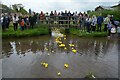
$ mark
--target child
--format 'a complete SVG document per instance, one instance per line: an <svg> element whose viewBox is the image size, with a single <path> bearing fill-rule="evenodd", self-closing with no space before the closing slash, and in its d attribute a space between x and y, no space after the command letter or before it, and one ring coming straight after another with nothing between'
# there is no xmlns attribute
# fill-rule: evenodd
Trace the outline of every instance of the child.
<svg viewBox="0 0 120 80"><path fill-rule="evenodd" d="M29 29L30 25L29 21L26 21L26 28Z"/></svg>
<svg viewBox="0 0 120 80"><path fill-rule="evenodd" d="M23 18L21 22L20 23L21 29L23 32L24 29L25 23Z"/></svg>
<svg viewBox="0 0 120 80"><path fill-rule="evenodd" d="M108 25L107 24L108 32L108 37L110 37L111 33L112 23L110 21Z"/></svg>
<svg viewBox="0 0 120 80"><path fill-rule="evenodd" d="M116 33L116 29L114 25L112 25L111 32L113 38L115 34Z"/></svg>
<svg viewBox="0 0 120 80"><path fill-rule="evenodd" d="M118 38L120 38L120 24L117 28Z"/></svg>

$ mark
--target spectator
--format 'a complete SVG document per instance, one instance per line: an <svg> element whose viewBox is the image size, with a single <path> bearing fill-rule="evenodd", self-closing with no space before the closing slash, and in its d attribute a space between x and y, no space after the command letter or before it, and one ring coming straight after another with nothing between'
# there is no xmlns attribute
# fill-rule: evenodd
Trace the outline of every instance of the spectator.
<svg viewBox="0 0 120 80"><path fill-rule="evenodd" d="M92 16L91 25L91 30L94 31L96 30L97 19L95 15Z"/></svg>
<svg viewBox="0 0 120 80"><path fill-rule="evenodd" d="M5 18L4 20L5 15L3 15L5 14L1 15L1 18L2 30L5 30Z"/></svg>
<svg viewBox="0 0 120 80"><path fill-rule="evenodd" d="M103 21L103 18L100 13L100 16L97 17L97 21L98 27L97 28L97 32L100 31L101 32L102 25Z"/></svg>
<svg viewBox="0 0 120 80"><path fill-rule="evenodd" d="M91 21L91 19L89 15L86 19L87 31L88 32L90 33Z"/></svg>
<svg viewBox="0 0 120 80"><path fill-rule="evenodd" d="M26 23L25 26L26 24L26 29L29 29L30 27L30 25L29 18L26 19Z"/></svg>
<svg viewBox="0 0 120 80"><path fill-rule="evenodd" d="M50 23L53 24L54 22L54 16L53 11L51 11L50 16Z"/></svg>
<svg viewBox="0 0 120 80"><path fill-rule="evenodd" d="M13 21L14 31L16 31L18 27L18 20L19 20L17 15L15 14L13 17Z"/></svg>
<svg viewBox="0 0 120 80"><path fill-rule="evenodd" d="M116 29L114 25L112 25L111 32L113 38L115 34L116 33Z"/></svg>
<svg viewBox="0 0 120 80"><path fill-rule="evenodd" d="M110 15L108 15L104 20L104 31L107 32L107 25L109 24L110 20Z"/></svg>
<svg viewBox="0 0 120 80"><path fill-rule="evenodd" d="M25 27L25 22L23 18L21 22L20 21L21 30L23 31Z"/></svg>
<svg viewBox="0 0 120 80"><path fill-rule="evenodd" d="M71 12L69 10L68 15L68 20L71 20ZM70 24L70 21L67 22Z"/></svg>
<svg viewBox="0 0 120 80"><path fill-rule="evenodd" d="M40 17L40 22L43 23L43 21L45 17L45 16L41 10ZM35 17L33 16L34 19L33 20L34 22Z"/></svg>
<svg viewBox="0 0 120 80"><path fill-rule="evenodd" d="M47 21L49 21L49 17L48 12L45 14L46 20L46 24L50 23Z"/></svg>
<svg viewBox="0 0 120 80"><path fill-rule="evenodd" d="M120 24L117 28L118 38L120 38Z"/></svg>
<svg viewBox="0 0 120 80"><path fill-rule="evenodd" d="M5 24L7 31L9 29L10 19L9 15L7 13L5 16Z"/></svg>
<svg viewBox="0 0 120 80"><path fill-rule="evenodd" d="M32 28L33 30L34 24L34 19L33 15L30 15L29 20L30 24L30 28Z"/></svg>
<svg viewBox="0 0 120 80"><path fill-rule="evenodd" d="M108 32L108 37L110 37L111 33L111 29L113 25L110 21L108 25L107 24Z"/></svg>

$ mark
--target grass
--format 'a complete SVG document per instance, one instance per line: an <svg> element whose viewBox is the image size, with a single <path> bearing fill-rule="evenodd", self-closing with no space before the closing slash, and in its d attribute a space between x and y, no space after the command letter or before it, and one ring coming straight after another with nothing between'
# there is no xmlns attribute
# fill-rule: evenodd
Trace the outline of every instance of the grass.
<svg viewBox="0 0 120 80"><path fill-rule="evenodd" d="M70 33L71 34L76 35L82 37L103 37L107 36L107 32L94 32L90 33L86 32L83 32L78 29L72 28L71 27L69 31Z"/></svg>
<svg viewBox="0 0 120 80"><path fill-rule="evenodd" d="M10 25L9 30L5 31L2 32L2 38L15 37L26 37L35 36L44 35L48 35L49 33L48 25L44 24L37 24L39 25L35 25L34 28L35 29L27 29L23 31L20 30L20 26L19 29L16 31L13 30L13 25ZM80 37L103 37L107 36L107 33L105 32L95 32L91 33L85 32L80 31L80 29L73 28L69 28L69 33L75 35L79 36Z"/></svg>
<svg viewBox="0 0 120 80"><path fill-rule="evenodd" d="M2 32L2 38L13 37L27 37L31 36L44 35L49 34L49 31L47 27L44 27L47 25L39 25L41 26L38 25L34 26L34 29L27 29L23 31L20 30L20 28L16 31L13 30L13 26L11 25L10 24L9 30L5 31Z"/></svg>

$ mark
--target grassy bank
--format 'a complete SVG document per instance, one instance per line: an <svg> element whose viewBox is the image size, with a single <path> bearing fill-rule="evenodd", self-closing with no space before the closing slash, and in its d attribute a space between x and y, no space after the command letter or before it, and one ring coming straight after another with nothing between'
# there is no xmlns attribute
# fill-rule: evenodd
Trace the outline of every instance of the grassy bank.
<svg viewBox="0 0 120 80"><path fill-rule="evenodd" d="M41 24L34 26L34 29L27 29L23 31L19 30L21 29L19 27L17 31L14 31L13 29L13 25L10 25L9 30L3 31L2 34L2 38L15 37L24 37L35 36L44 35L48 35L49 34L49 30L47 25L43 24L39 25ZM103 37L107 36L107 33L105 32L92 32L94 33L83 32L78 29L74 28L70 28L69 31L70 34L76 35L80 37Z"/></svg>
<svg viewBox="0 0 120 80"><path fill-rule="evenodd" d="M23 31L19 30L21 29L19 27L17 31L15 31L13 30L13 26L11 25L10 24L9 30L3 31L2 34L2 38L15 37L26 37L33 36L44 35L49 34L49 31L47 27L44 27L47 25L39 25L41 26L38 25L34 26L34 29L27 29Z"/></svg>
<svg viewBox="0 0 120 80"><path fill-rule="evenodd" d="M69 31L70 33L71 34L76 35L80 37L103 37L107 36L107 33L105 32L94 32L90 33L86 32L83 32L78 29L72 28L71 27Z"/></svg>

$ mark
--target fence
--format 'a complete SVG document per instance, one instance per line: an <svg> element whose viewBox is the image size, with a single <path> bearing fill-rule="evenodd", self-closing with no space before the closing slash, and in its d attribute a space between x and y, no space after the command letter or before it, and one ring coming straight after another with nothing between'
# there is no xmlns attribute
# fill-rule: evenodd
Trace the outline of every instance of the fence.
<svg viewBox="0 0 120 80"><path fill-rule="evenodd" d="M44 16L46 17L42 17L42 20L40 17L40 22L46 24L50 25L48 26L51 27L67 27L65 28L74 27L72 26L76 27L79 26L79 22L80 20L78 16Z"/></svg>

